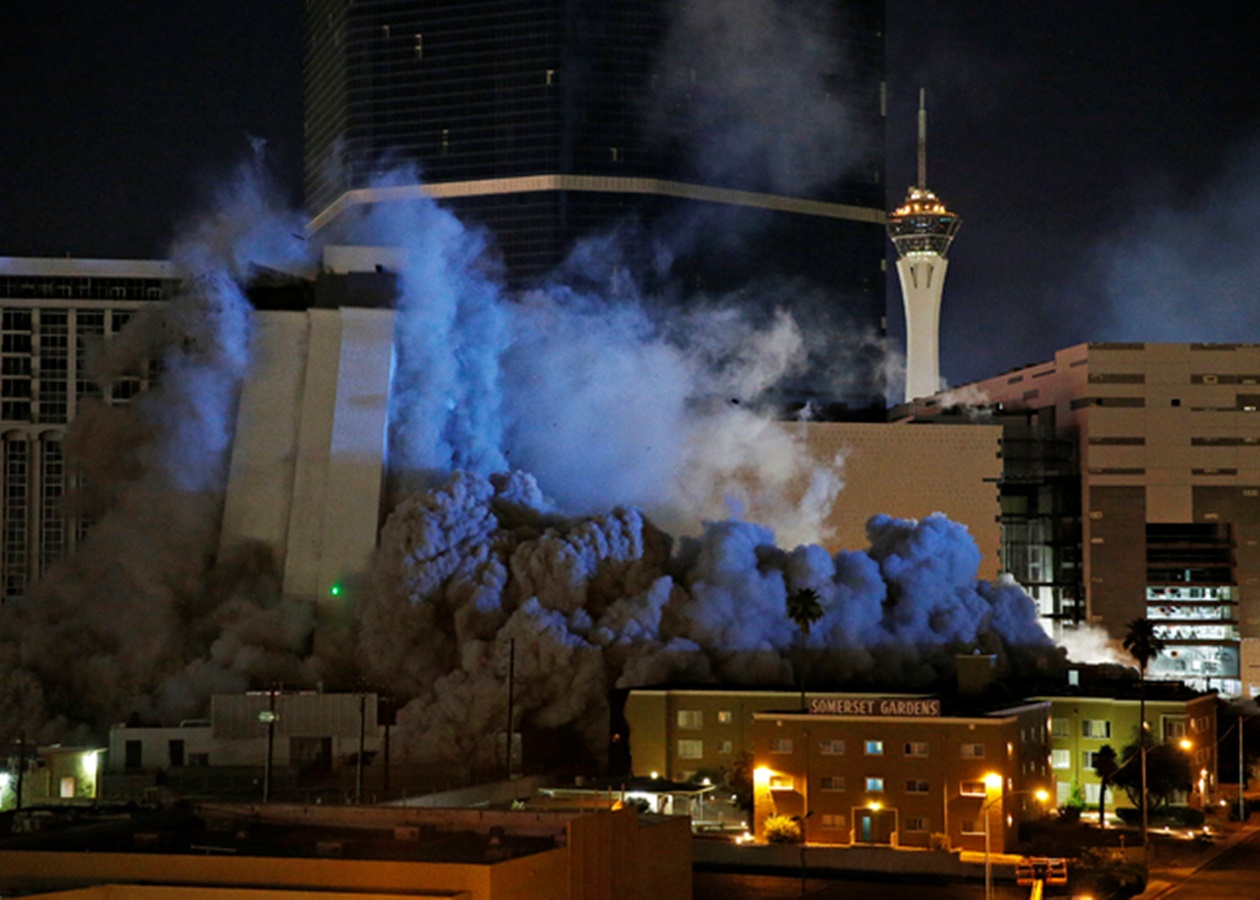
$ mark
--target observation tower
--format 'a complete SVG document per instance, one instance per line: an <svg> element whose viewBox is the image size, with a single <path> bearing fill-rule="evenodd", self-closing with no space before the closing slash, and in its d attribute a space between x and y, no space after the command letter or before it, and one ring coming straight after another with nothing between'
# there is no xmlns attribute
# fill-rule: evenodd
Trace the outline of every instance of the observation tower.
<svg viewBox="0 0 1260 900"><path fill-rule="evenodd" d="M906 321L906 365L905 402L934 394L940 389L939 350L939 316L942 293L948 262L946 255L962 219L947 209L943 203L926 185L926 123L925 92L921 88L918 118L918 184L909 188L905 202L888 216L888 233L899 254L897 263Z"/></svg>

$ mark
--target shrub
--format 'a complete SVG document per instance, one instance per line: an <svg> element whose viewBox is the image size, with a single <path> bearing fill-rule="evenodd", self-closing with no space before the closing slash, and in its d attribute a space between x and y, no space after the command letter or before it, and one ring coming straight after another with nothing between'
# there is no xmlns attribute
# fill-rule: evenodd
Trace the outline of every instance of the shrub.
<svg viewBox="0 0 1260 900"><path fill-rule="evenodd" d="M935 832L930 834L929 841L929 845L932 850L948 851L950 847L948 835L941 832Z"/></svg>
<svg viewBox="0 0 1260 900"><path fill-rule="evenodd" d="M766 840L771 843L796 843L801 841L802 833L799 821L793 818L783 815L772 815L765 821L764 828Z"/></svg>

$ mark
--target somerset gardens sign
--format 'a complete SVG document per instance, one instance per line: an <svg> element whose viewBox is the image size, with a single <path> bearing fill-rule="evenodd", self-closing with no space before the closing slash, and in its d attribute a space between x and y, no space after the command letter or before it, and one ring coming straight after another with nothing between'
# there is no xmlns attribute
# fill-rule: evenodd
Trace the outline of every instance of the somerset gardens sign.
<svg viewBox="0 0 1260 900"><path fill-rule="evenodd" d="M891 717L938 717L941 713L940 700L921 698L820 698L810 698L808 710L810 714Z"/></svg>

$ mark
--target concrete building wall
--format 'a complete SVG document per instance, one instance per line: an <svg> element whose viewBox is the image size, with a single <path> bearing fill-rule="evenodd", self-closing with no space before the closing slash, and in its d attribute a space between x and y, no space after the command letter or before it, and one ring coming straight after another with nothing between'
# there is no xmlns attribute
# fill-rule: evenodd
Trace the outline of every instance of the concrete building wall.
<svg viewBox="0 0 1260 900"><path fill-rule="evenodd" d="M995 425L960 426L946 429L900 424L811 422L792 426L803 436L811 453L822 465L842 456L844 488L825 523L833 532L823 545L831 552L867 548L866 521L880 513L917 520L938 511L967 527L983 555L978 577L992 581L1000 572L1000 502L998 485L1002 472L1001 447L1002 428Z"/></svg>
<svg viewBox="0 0 1260 900"><path fill-rule="evenodd" d="M251 375L243 385L220 543L222 556L252 545L263 545L275 560L286 595L313 598L342 593L365 574L374 550L381 517L381 495L387 451L387 422L392 370L393 311L346 308L255 313Z"/></svg>
<svg viewBox="0 0 1260 900"><path fill-rule="evenodd" d="M1082 519L1080 541L1087 618L1119 637L1129 621L1148 612L1147 587L1228 587L1228 603L1236 606L1237 629L1221 647L1199 661L1183 654L1184 671L1170 661L1164 676L1184 677L1231 692L1243 690L1237 661L1238 639L1260 637L1260 344L1091 343L1060 350L1054 359L957 389L968 396L1009 409L1053 408L1059 434L1074 437L1079 447ZM1232 553L1226 580L1183 578L1156 584L1147 571L1149 525L1220 525L1221 546ZM949 395L916 405L917 412L930 415L932 406L950 402Z"/></svg>

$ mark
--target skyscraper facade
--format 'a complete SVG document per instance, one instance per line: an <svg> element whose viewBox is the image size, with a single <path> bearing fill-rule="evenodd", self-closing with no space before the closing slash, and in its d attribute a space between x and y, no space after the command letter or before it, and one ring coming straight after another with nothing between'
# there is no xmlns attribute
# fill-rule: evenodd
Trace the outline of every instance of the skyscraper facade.
<svg viewBox="0 0 1260 900"><path fill-rule="evenodd" d="M491 256L512 288L537 283L562 265L579 239L618 228L624 237L616 264L667 285L670 296L739 292L743 301L764 310L787 303L811 335L842 331L861 352L847 352L844 366L817 376L803 394L860 407L883 400L879 371L884 321L883 0L850 0L805 12L787 9L765 30L801 35L826 32L825 52L801 55L805 77L771 39L706 49L687 37L706 33L682 0L613 0L590 5L550 0L307 0L306 117L306 199L314 230L327 229L362 205L430 195L493 235ZM716 133L730 140L707 144Z"/></svg>
<svg viewBox="0 0 1260 900"><path fill-rule="evenodd" d="M84 535L88 522L64 501L74 478L66 469L64 447L67 426L90 403L125 404L146 388L155 373L149 364L99 380L91 361L143 306L169 299L180 285L170 263L162 261L0 258L0 397L0 484L3 496L0 530L0 601L21 599L29 586L66 555Z"/></svg>

